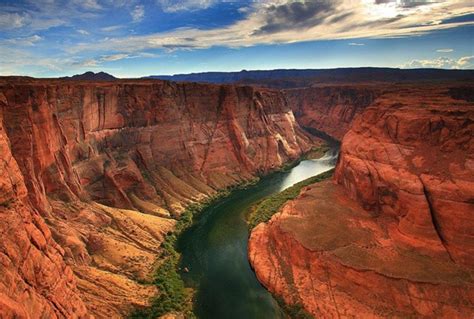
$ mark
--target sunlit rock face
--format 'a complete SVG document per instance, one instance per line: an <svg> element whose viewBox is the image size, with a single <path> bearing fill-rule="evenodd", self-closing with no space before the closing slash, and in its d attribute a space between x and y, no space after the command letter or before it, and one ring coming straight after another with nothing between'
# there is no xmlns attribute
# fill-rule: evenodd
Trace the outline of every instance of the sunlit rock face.
<svg viewBox="0 0 474 319"><path fill-rule="evenodd" d="M29 203L24 178L16 160L12 155L10 147L10 142L3 124L3 117L0 113L0 150L1 154L0 169L0 214L1 218L0 229L1 238L0 261L0 318L27 318L33 315L39 318L78 317L86 317L87 311L76 286L76 282L71 269L63 260L64 251L53 239L49 228L37 210Z"/></svg>
<svg viewBox="0 0 474 319"><path fill-rule="evenodd" d="M260 224L252 232L249 244L249 257L259 279L268 289L291 304L300 304L315 317L424 317L471 318L474 314L474 215L474 146L472 136L474 129L474 104L463 96L453 95L449 85L430 85L426 87L406 85L392 87L379 96L356 117L351 128L344 136L334 180L313 185L303 190L298 198L290 202L268 224Z"/></svg>
<svg viewBox="0 0 474 319"><path fill-rule="evenodd" d="M342 144L340 160L336 172L336 181L346 189L350 197L360 202L363 207L377 215L395 219L397 224L393 233L400 241L424 251L429 254L448 256L456 263L474 266L474 204L472 200L474 196L474 103L459 99L453 99L444 89L429 88L416 90L407 88L400 92L389 92L378 100L377 104L367 109L354 123L351 130L347 133Z"/></svg>
<svg viewBox="0 0 474 319"><path fill-rule="evenodd" d="M2 152L0 174L1 251L0 317L25 317L40 314L46 317L124 317L132 307L144 305L156 291L153 286L138 284L151 273L163 236L172 229L175 222L170 216L179 215L187 204L203 199L226 187L252 179L258 174L268 172L308 151L313 143L298 126L284 96L278 92L243 87L176 83L150 80L101 82L90 82L4 78L0 80L0 145Z"/></svg>

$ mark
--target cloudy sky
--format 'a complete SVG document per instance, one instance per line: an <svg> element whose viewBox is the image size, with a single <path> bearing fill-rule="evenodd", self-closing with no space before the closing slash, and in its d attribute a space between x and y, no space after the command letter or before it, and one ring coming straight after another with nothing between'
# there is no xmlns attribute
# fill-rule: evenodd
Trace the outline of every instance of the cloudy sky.
<svg viewBox="0 0 474 319"><path fill-rule="evenodd" d="M44 77L70 75L86 71L105 71L120 77L135 77L153 74L169 74L208 71L237 71L243 69L305 68L325 68L359 66L384 66L409 68L426 67L474 69L474 0L254 0L74 0L0 0L0 75L18 74Z"/></svg>

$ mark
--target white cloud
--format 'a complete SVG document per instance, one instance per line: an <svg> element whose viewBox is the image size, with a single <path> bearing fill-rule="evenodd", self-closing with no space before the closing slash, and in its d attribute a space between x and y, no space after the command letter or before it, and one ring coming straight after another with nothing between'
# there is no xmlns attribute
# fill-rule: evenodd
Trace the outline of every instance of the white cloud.
<svg viewBox="0 0 474 319"><path fill-rule="evenodd" d="M18 13L0 13L0 29L13 29L22 27L27 23L28 17L24 15L25 14L21 15Z"/></svg>
<svg viewBox="0 0 474 319"><path fill-rule="evenodd" d="M97 58L90 59L86 59L81 61L75 61L70 64L76 66L95 68L101 67L103 63L117 61L124 59L147 58L155 58L160 56L153 53L142 52L144 53L134 54L133 55L129 54L121 53L109 55L103 55Z"/></svg>
<svg viewBox="0 0 474 319"><path fill-rule="evenodd" d="M101 61L102 63L102 61L106 62L113 61L121 60L122 59L127 58L130 56L127 54L116 54L112 55L102 56Z"/></svg>
<svg viewBox="0 0 474 319"><path fill-rule="evenodd" d="M442 49L437 49L436 52L447 53L453 52L454 50L450 48L444 48Z"/></svg>
<svg viewBox="0 0 474 319"><path fill-rule="evenodd" d="M460 66L460 68L473 69L474 67L474 56L468 56L460 58L457 62L458 66Z"/></svg>
<svg viewBox="0 0 474 319"><path fill-rule="evenodd" d="M132 6L136 4L137 0L106 0L109 5L112 5L116 7L128 7Z"/></svg>
<svg viewBox="0 0 474 319"><path fill-rule="evenodd" d="M75 18L81 21L86 21L86 19L95 18L98 16L98 9L102 8L96 0L88 0L84 1L80 0L68 1L40 0L27 0L28 6L21 1L7 6L2 3L0 5L0 30L9 32L18 29L22 29L22 33L26 35L41 30L46 30L50 28L67 24L72 26L72 22Z"/></svg>
<svg viewBox="0 0 474 319"><path fill-rule="evenodd" d="M33 36L26 38L28 39L32 42L36 42L42 40L43 38L41 36L37 35L33 35Z"/></svg>
<svg viewBox="0 0 474 319"><path fill-rule="evenodd" d="M139 22L144 18L145 14L145 9L143 5L136 5L130 14L132 18L133 22Z"/></svg>
<svg viewBox="0 0 474 319"><path fill-rule="evenodd" d="M59 71L66 66L71 65L70 59L66 58L48 58L36 56L24 50L5 46L0 41L0 50L2 53L2 57L0 60L0 74L9 75L19 74L21 69L26 68L30 69L33 68L37 70L41 69L44 70L54 70Z"/></svg>
<svg viewBox="0 0 474 319"><path fill-rule="evenodd" d="M83 67L90 67L94 68L99 66L99 61L98 61L94 59L90 59L83 61L80 63L77 64Z"/></svg>
<svg viewBox="0 0 474 319"><path fill-rule="evenodd" d="M347 45L351 46L363 46L366 44L362 43L352 42Z"/></svg>
<svg viewBox="0 0 474 319"><path fill-rule="evenodd" d="M238 12L242 13L246 13L251 11L251 7L240 7L238 10Z"/></svg>
<svg viewBox="0 0 474 319"><path fill-rule="evenodd" d="M140 53L136 55L130 56L128 57L131 58L156 58L161 56L159 55L154 53L142 52L144 53Z"/></svg>
<svg viewBox="0 0 474 319"><path fill-rule="evenodd" d="M83 35L87 35L91 34L87 31L82 29L78 29L80 30L77 30L77 32Z"/></svg>
<svg viewBox="0 0 474 319"><path fill-rule="evenodd" d="M157 4L161 7L164 12L168 12L189 11L207 9L213 5L218 1L214 0L182 0L178 1L174 0L157 0Z"/></svg>
<svg viewBox="0 0 474 319"><path fill-rule="evenodd" d="M5 45L22 46L32 46L36 43L44 39L40 36L36 34L28 37L21 37L4 40L0 40L0 48L3 49Z"/></svg>
<svg viewBox="0 0 474 319"><path fill-rule="evenodd" d="M80 7L86 10L98 10L102 9L102 7L98 2L97 0L74 0L74 3Z"/></svg>
<svg viewBox="0 0 474 319"><path fill-rule="evenodd" d="M474 56L466 56L458 59L455 59L447 57L441 57L433 59L413 60L401 66L403 68L433 68L456 69L470 69L474 68Z"/></svg>
<svg viewBox="0 0 474 319"><path fill-rule="evenodd" d="M28 25L28 30L32 31L41 30L46 30L52 27L54 27L66 24L66 19L58 18L41 18L33 17Z"/></svg>
<svg viewBox="0 0 474 319"><path fill-rule="evenodd" d="M43 40L43 37L40 36L35 34L36 35L32 35L32 36L19 39L20 43L23 45L33 46L35 43L40 41Z"/></svg>
<svg viewBox="0 0 474 319"><path fill-rule="evenodd" d="M139 52L150 49L163 49L167 50L208 48L213 46L246 47L261 44L288 43L317 40L371 38L413 36L433 31L474 24L474 21L434 24L433 21L441 21L474 12L469 5L470 0L450 0L422 5L398 5L398 3L386 3L376 4L371 0L340 0L313 2L290 2L273 0L253 3L253 11L243 19L231 25L214 29L180 28L170 31L146 35L119 37L98 43L82 44L66 49L72 52L110 50L118 52ZM198 4L203 8L213 1L186 1L178 3L182 5L193 3L188 9ZM172 2L160 0L160 3L167 2Z"/></svg>
<svg viewBox="0 0 474 319"><path fill-rule="evenodd" d="M20 58L12 53L8 59L4 55L6 43L0 43L1 57L0 66L21 69L26 65L36 65L42 68L63 68L80 63L93 67L120 58L146 57L147 52L155 50L163 50L167 52L180 49L198 49L216 46L224 46L233 48L254 46L260 44L288 43L319 40L346 39L349 45L360 45L364 38L377 38L415 36L433 31L469 25L474 25L473 21L441 22L453 18L474 13L474 9L471 4L472 0L450 0L431 2L415 1L355 0L312 0L308 1L278 0L255 0L245 6L245 17L229 25L212 29L186 28L178 28L170 31L139 35L114 36L129 31L128 25L113 25L99 29L103 32L110 32L109 37L98 41L93 37L82 37L84 42L77 44L69 43L55 47L58 53L55 59L42 56L40 51L34 52L23 48L28 57ZM16 32L19 28L26 38L52 26L65 25L80 28L87 28L89 19L95 19L107 13L106 9L115 10L119 8L128 10L134 22L144 18L145 10L137 0L99 0L74 1L28 0L33 9L0 12L0 29L6 32ZM206 9L217 3L218 0L153 0L166 12ZM412 65L439 65L446 67L468 68L473 62L468 56L457 60L443 60L432 62L428 60L414 60ZM19 42L10 44L10 49L18 49ZM82 56L92 57L84 62L79 62ZM24 45L32 45L36 42L24 40ZM78 33L86 35L87 30L79 29ZM80 26L73 23L77 20L81 20Z"/></svg>
<svg viewBox="0 0 474 319"><path fill-rule="evenodd" d="M104 27L100 29L101 31L106 32L111 32L116 31L125 27L124 25L111 25L113 26Z"/></svg>

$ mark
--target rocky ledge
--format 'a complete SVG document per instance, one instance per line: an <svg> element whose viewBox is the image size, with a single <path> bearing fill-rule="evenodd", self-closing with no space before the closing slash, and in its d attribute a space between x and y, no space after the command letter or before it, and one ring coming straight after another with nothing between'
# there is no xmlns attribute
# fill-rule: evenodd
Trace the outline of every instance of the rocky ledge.
<svg viewBox="0 0 474 319"><path fill-rule="evenodd" d="M472 137L474 130L474 105L466 99L453 97L449 86L431 85L422 88L405 85L391 88L379 96L356 117L351 129L344 137L334 180L310 186L303 190L298 198L290 202L266 224L260 224L252 232L249 245L250 261L260 281L272 292L291 304L299 304L316 317L425 317L470 318L474 316L474 201L474 143Z"/></svg>

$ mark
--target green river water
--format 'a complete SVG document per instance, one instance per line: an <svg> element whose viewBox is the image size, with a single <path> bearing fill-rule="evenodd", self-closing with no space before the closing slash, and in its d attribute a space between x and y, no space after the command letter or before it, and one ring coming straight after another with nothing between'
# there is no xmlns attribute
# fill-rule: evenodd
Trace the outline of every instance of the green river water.
<svg viewBox="0 0 474 319"><path fill-rule="evenodd" d="M249 188L232 192L229 196L212 205L202 212L193 225L181 235L178 244L178 249L182 255L181 269L187 268L189 272L181 274L187 286L193 287L197 290L194 311L199 318L206 319L216 318L241 319L249 319L282 318L283 314L278 304L272 296L258 281L248 261L247 250L249 233L245 218L247 211L251 206L267 196L283 190L298 182L326 171L334 167L336 151L331 149L325 156L320 159L303 161L289 171L276 173L262 179L255 185Z"/></svg>

